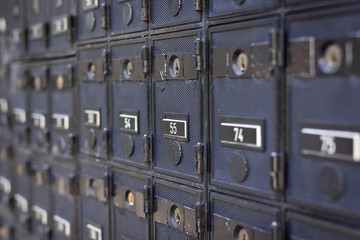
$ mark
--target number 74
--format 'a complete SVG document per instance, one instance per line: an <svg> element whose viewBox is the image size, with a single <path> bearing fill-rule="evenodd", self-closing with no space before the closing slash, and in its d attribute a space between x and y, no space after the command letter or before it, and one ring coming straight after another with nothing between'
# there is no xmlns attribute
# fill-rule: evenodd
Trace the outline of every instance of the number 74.
<svg viewBox="0 0 360 240"><path fill-rule="evenodd" d="M241 141L239 142L243 142L244 139L243 134L243 128L239 128L235 127L233 130L235 133L234 140L235 142L239 140Z"/></svg>

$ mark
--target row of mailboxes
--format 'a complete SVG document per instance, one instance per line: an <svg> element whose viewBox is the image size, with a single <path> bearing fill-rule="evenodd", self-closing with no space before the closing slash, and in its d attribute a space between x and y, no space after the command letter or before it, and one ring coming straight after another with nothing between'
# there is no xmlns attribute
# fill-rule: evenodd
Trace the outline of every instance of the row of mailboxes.
<svg viewBox="0 0 360 240"><path fill-rule="evenodd" d="M50 164L44 155L32 154L28 151L23 149L18 149L11 152L11 155L1 158L1 174L0 181L1 197L2 227L7 226L7 230L1 231L1 239L26 239L31 236L35 239L76 239L77 228L76 199L75 164L70 164L62 165L58 163L54 163ZM3 209L12 213L6 215ZM9 215L13 217L11 221Z"/></svg>
<svg viewBox="0 0 360 240"><path fill-rule="evenodd" d="M226 16L233 16L239 14L245 15L275 10L279 5L279 1L271 0L265 0L251 1L243 0L215 1L211 0L207 1L197 0L192 2L181 0L162 1L130 0L119 1L115 0L57 0L53 1L37 0L26 1L22 0L6 1L1 2L1 9L0 32L8 33L10 50L13 57L18 58L27 53L46 53L46 51L65 52L71 53L77 41L90 40L114 35L145 32L149 29L155 29L174 26L182 27L186 24L196 24L202 22L204 13L210 19L215 19ZM304 1L289 0L285 3L290 7L298 5ZM326 1L308 0L309 5L321 3L326 3Z"/></svg>
<svg viewBox="0 0 360 240"><path fill-rule="evenodd" d="M152 169L157 173L202 183L205 167L210 169L210 183L218 187L273 199L286 188L287 200L315 204L320 202L322 206L356 214L353 209L357 197L355 193L356 179L358 133L356 119L357 90L356 51L358 42L356 35L358 28L352 23L356 12L345 10L336 12L326 11L320 15L292 15L288 20L289 54L285 63L281 58L281 34L278 29L279 19L273 18L210 27L210 75L208 80L209 90L207 94L203 67L205 63L203 37L197 30L154 36L150 38L129 40L78 48L77 65L71 59L37 64L13 64L11 68L10 97L5 90L1 99L2 110L12 112L14 141L19 144L28 142L34 150L72 158L78 146L81 154L122 163L144 169ZM305 27L317 22L332 25L336 22L338 27L328 34ZM281 79L281 68L286 64L287 78ZM205 138L209 140L209 155L206 154ZM281 93L285 83L287 87L286 99ZM285 150L281 147L285 138L289 144ZM284 124L289 131L283 132ZM208 139L206 134L207 128L210 132ZM287 105L287 112L281 111ZM287 178L282 177L287 170ZM312 184L315 179L319 184Z"/></svg>
<svg viewBox="0 0 360 240"><path fill-rule="evenodd" d="M48 237L51 216L43 223L44 210L56 208L49 186L40 183L51 167L52 161L79 165L79 215L81 219L80 234L86 239L108 239L111 234L121 239L166 238L201 239L210 231L214 239L226 238L251 239L277 239L279 233L294 239L305 239L343 233L351 239L358 237L357 231L348 226L331 227L334 223L326 216L305 216L296 206L319 210L326 215L337 214L357 220L360 213L356 205L360 196L356 190L359 155L358 94L358 69L359 29L356 25L358 6L354 4L349 10L349 6L287 14L284 20L275 15L258 19L217 24L211 23L207 33L196 27L191 30L162 34L153 34L131 39L83 44L76 46L76 57L33 62L21 61L1 65L0 84L0 128L2 139L0 157L5 158L13 154L14 163L2 163L0 185L3 192L9 191L8 183L16 183L14 198L16 214L24 229L29 219L35 219L26 229ZM100 24L101 14L95 6L102 6L101 1L86 1L86 21L95 21L93 31L100 38L107 34ZM155 27L163 27L172 22L164 9L161 13L151 12ZM179 7L179 17L192 14L200 20L200 13L191 11L186 2ZM109 163L121 166L122 170L110 170ZM259 201L244 200L244 195L263 199ZM293 207L286 213L279 208L283 204ZM210 225L200 219L209 212ZM134 232L129 221L143 227ZM95 37L84 29L83 39ZM150 2L163 9L167 4L161 2ZM124 226L111 232L113 223ZM218 9L215 2L209 5L211 11ZM12 200L5 194L0 197L6 202ZM29 168L36 179L29 181ZM132 1L118 3L127 8ZM252 216L255 222L242 218L247 215ZM139 24L139 31L146 29L147 25ZM171 10L176 12L176 6L171 4Z"/></svg>
<svg viewBox="0 0 360 240"><path fill-rule="evenodd" d="M26 173L26 164L20 159L26 157L24 152L15 152L13 164L4 158L0 162L2 168L8 164L13 170L15 179L10 184L2 172L0 179L1 200L0 237L4 239L21 239L31 236L35 239L160 239L168 238L185 239L262 239L266 240L295 239L332 239L336 237L342 239L358 239L360 233L356 227L347 226L323 217L316 217L311 214L290 208L282 211L280 207L267 202L236 197L221 193L210 191L208 204L204 204L207 197L201 188L188 186L159 178L151 178L143 173L116 166L110 167L81 157L79 175L75 178L74 169L51 164L45 164L37 159L31 162ZM12 206L17 223L12 222L4 213L4 207ZM12 201L5 201L7 194Z"/></svg>

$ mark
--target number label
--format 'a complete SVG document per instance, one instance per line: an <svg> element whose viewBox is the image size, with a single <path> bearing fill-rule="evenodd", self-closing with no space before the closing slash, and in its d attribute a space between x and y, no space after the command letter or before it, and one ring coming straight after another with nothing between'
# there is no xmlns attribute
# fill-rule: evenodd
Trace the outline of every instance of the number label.
<svg viewBox="0 0 360 240"><path fill-rule="evenodd" d="M121 111L120 110L119 119L120 131L128 133L138 134L138 114L137 112Z"/></svg>
<svg viewBox="0 0 360 240"><path fill-rule="evenodd" d="M30 40L35 40L43 38L43 25L41 24L35 24L30 26Z"/></svg>
<svg viewBox="0 0 360 240"><path fill-rule="evenodd" d="M52 118L53 126L54 129L63 130L68 130L69 128L69 116L64 114L52 114Z"/></svg>
<svg viewBox="0 0 360 240"><path fill-rule="evenodd" d="M230 118L221 118L220 129L220 140L222 145L232 147L242 147L249 148L262 149L263 147L262 140L263 142L262 130L262 124L250 124L248 120L244 122L242 119Z"/></svg>
<svg viewBox="0 0 360 240"><path fill-rule="evenodd" d="M71 232L70 223L70 222L64 219L57 215L54 215L53 217L55 228L56 231L61 234L67 237L69 237Z"/></svg>
<svg viewBox="0 0 360 240"><path fill-rule="evenodd" d="M302 128L301 131L301 153L305 155L314 156L337 159L353 161L360 161L360 133L358 132L337 130L328 129L312 128Z"/></svg>
<svg viewBox="0 0 360 240"><path fill-rule="evenodd" d="M86 224L87 233L88 239L93 240L102 240L102 231L100 226L94 226L94 224Z"/></svg>
<svg viewBox="0 0 360 240"><path fill-rule="evenodd" d="M85 126L99 128L101 123L101 116L100 111L96 110L89 109L85 109L84 113L85 117Z"/></svg>
<svg viewBox="0 0 360 240"><path fill-rule="evenodd" d="M35 204L32 208L32 209L34 213L34 218L38 221L42 223L44 225L46 225L48 221L48 215L46 210L36 205Z"/></svg>
<svg viewBox="0 0 360 240"><path fill-rule="evenodd" d="M6 99L0 98L0 109L1 113L2 113L6 114L8 111L8 101Z"/></svg>
<svg viewBox="0 0 360 240"><path fill-rule="evenodd" d="M14 117L16 122L20 123L21 124L25 124L26 122L26 111L23 109L18 108L14 108L13 111Z"/></svg>
<svg viewBox="0 0 360 240"><path fill-rule="evenodd" d="M40 129L44 129L46 126L46 118L44 114L37 113L33 113L32 112L31 117L33 120L33 126Z"/></svg>
<svg viewBox="0 0 360 240"><path fill-rule="evenodd" d="M83 0L83 9L84 11L94 9L98 7L98 0Z"/></svg>
<svg viewBox="0 0 360 240"><path fill-rule="evenodd" d="M68 28L68 18L66 17L61 17L63 18L54 19L52 22L52 35L56 35L61 34L67 32Z"/></svg>
<svg viewBox="0 0 360 240"><path fill-rule="evenodd" d="M163 119L163 134L165 138L176 139L186 141L188 140L188 125L187 116L185 115L166 115ZM178 118L180 117L181 119Z"/></svg>

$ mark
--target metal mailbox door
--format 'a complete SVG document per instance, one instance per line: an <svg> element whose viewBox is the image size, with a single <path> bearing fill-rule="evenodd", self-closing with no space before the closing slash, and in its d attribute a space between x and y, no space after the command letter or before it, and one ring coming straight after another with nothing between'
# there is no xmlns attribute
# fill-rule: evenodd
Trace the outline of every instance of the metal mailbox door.
<svg viewBox="0 0 360 240"><path fill-rule="evenodd" d="M12 111L13 121L12 123L13 127L14 143L19 144L26 146L29 142L29 125L30 121L28 118L29 112L29 89L30 83L28 73L26 66L18 64L12 64L11 69L11 86L10 90L12 94Z"/></svg>
<svg viewBox="0 0 360 240"><path fill-rule="evenodd" d="M32 234L34 238L43 239L50 239L51 233L52 220L51 218L52 214L51 209L52 209L51 202L50 191L51 171L50 166L45 163L46 159L41 159L40 155L33 155L32 158L33 160L31 164L32 176L32 185L31 190L32 194L31 209L30 208L32 219Z"/></svg>
<svg viewBox="0 0 360 240"><path fill-rule="evenodd" d="M112 65L112 106L113 112L112 119L113 127L112 125L113 133L112 150L114 159L124 163L139 166L145 169L149 167L150 160L149 137L149 106L148 102L149 96L149 87L148 75L142 70L148 63L148 49L144 40L138 40L113 43L111 47Z"/></svg>
<svg viewBox="0 0 360 240"><path fill-rule="evenodd" d="M0 131L2 135L5 135L10 136L11 134L11 125L12 121L11 114L11 103L10 98L11 98L10 94L11 92L9 91L11 86L10 77L9 71L10 67L6 65L2 65L0 68Z"/></svg>
<svg viewBox="0 0 360 240"><path fill-rule="evenodd" d="M31 84L29 118L31 128L30 131L30 141L32 149L34 149L45 153L49 152L51 143L50 138L50 124L49 117L50 113L49 109L50 107L49 98L49 70L47 64L43 63L43 65L29 66L29 77Z"/></svg>
<svg viewBox="0 0 360 240"><path fill-rule="evenodd" d="M113 35L131 33L144 31L148 29L149 14L148 1L146 0L129 0L131 1L123 0L111 0L111 8L110 6L111 11L110 20L111 34Z"/></svg>
<svg viewBox="0 0 360 240"><path fill-rule="evenodd" d="M272 8L275 8L278 4L279 0L258 0L254 1L244 0L209 0L208 7L209 14L209 18L215 18L217 17L238 14L243 14L257 12L264 12L268 11Z"/></svg>
<svg viewBox="0 0 360 240"><path fill-rule="evenodd" d="M113 233L113 239L148 239L148 228L150 228L150 219L144 211L145 203L151 201L150 194L149 179L144 175L113 167L112 170L112 186L113 192L111 210L113 217L113 222L114 220L112 235ZM137 229L133 229L135 225Z"/></svg>
<svg viewBox="0 0 360 240"><path fill-rule="evenodd" d="M150 24L151 28L171 27L173 26L199 22L201 21L202 11L202 1L197 0L193 1L181 0L158 0L156 1L150 1L150 18L151 16Z"/></svg>
<svg viewBox="0 0 360 240"><path fill-rule="evenodd" d="M102 45L84 49L78 52L78 75L80 95L80 112L79 110L80 118L80 152L91 155L106 158L110 148L110 133L108 127L108 103L110 100L108 93L108 84L105 78L107 74L107 54L105 46Z"/></svg>
<svg viewBox="0 0 360 240"><path fill-rule="evenodd" d="M77 222L78 210L76 202L77 198L76 197L76 177L75 168L65 168L58 166L53 165L52 168L53 183L52 186L52 204L53 208L52 215L52 221L53 225L52 238L54 240L66 240L70 239L73 240L78 239L77 233L78 226Z"/></svg>
<svg viewBox="0 0 360 240"><path fill-rule="evenodd" d="M29 0L26 11L27 13L28 33L28 49L29 53L39 53L43 52L47 49L48 45L48 36L49 32L48 17L49 17L48 13L48 5L51 1L43 0Z"/></svg>
<svg viewBox="0 0 360 240"><path fill-rule="evenodd" d="M360 194L357 190L360 177L358 173L360 168L359 144L360 128L359 121L360 111L359 107L360 99L359 69L358 65L360 41L356 34L360 28L354 23L360 20L355 7L347 10L345 9L302 14L289 16L287 20L289 53L288 59L287 84L287 102L288 154L288 184L287 197L289 201L308 205L331 212L340 211L352 215L360 215L360 210L357 206L357 202L360 201Z"/></svg>
<svg viewBox="0 0 360 240"><path fill-rule="evenodd" d="M211 204L211 218L212 222L211 229L211 239L234 239L238 240L249 239L263 240L278 239L282 236L281 217L280 209L267 205L255 202L249 200L232 197L213 192L210 194Z"/></svg>
<svg viewBox="0 0 360 240"><path fill-rule="evenodd" d="M9 212L13 210L12 202L14 193L14 179L15 181L14 175L15 175L13 158L12 153L11 139L6 137L2 136L0 140L0 206L6 208Z"/></svg>
<svg viewBox="0 0 360 240"><path fill-rule="evenodd" d="M105 37L107 33L108 23L108 8L106 0L77 0L78 5L77 7L78 11L77 16L77 39L81 41L81 40L85 40L102 37Z"/></svg>
<svg viewBox="0 0 360 240"><path fill-rule="evenodd" d="M58 62L54 62L50 67L50 75L51 101L50 99L51 107L51 133L52 137L51 146L52 153L57 156L73 160L74 155L76 151L76 141L77 137L75 132L76 126L76 120L79 116L76 111L77 107L76 95L75 62L71 61L62 61Z"/></svg>
<svg viewBox="0 0 360 240"><path fill-rule="evenodd" d="M277 151L278 145L277 141L279 128L277 118L280 113L278 103L278 71L277 66L273 66L272 62L277 62L277 58L271 59L270 51L278 51L277 36L277 18L271 18L248 22L237 23L214 27L210 29L211 62L210 95L211 108L210 112L211 176L211 183L218 186L257 195L275 195L277 190L281 190L282 185L276 185L277 181L270 179L273 161L272 154Z"/></svg>
<svg viewBox="0 0 360 240"><path fill-rule="evenodd" d="M158 179L154 179L153 182L154 209L153 220L153 239L184 239L189 240L200 239L204 239L204 222L205 224L204 206L202 202L203 196L202 190L175 183L168 181Z"/></svg>
<svg viewBox="0 0 360 240"><path fill-rule="evenodd" d="M110 239L109 235L110 228L109 205L109 180L108 169L106 165L91 163L80 160L80 194L79 198L80 202L81 232L81 239L86 240L101 240ZM89 209L96 209L96 211L89 211Z"/></svg>
<svg viewBox="0 0 360 240"><path fill-rule="evenodd" d="M358 228L353 228L349 226L342 225L334 222L327 221L300 213L289 211L286 216L287 228L288 236L285 236L286 239L293 240L309 240L314 239L323 240L334 239L351 240L355 240L360 238L360 233Z"/></svg>
<svg viewBox="0 0 360 240"><path fill-rule="evenodd" d="M152 105L153 129L154 134L153 141L153 155L155 171L161 172L178 177L201 182L203 169L202 128L202 115L203 111L202 104L202 84L200 71L202 67L202 42L200 33L196 31L191 31L154 37L152 39L152 45L153 99Z"/></svg>
<svg viewBox="0 0 360 240"><path fill-rule="evenodd" d="M31 191L31 165L29 157L31 153L27 150L21 149L17 149L14 153L15 175L14 201L15 208L14 211L16 219L19 223L19 227L22 231L31 233L31 196L32 198Z"/></svg>
<svg viewBox="0 0 360 240"><path fill-rule="evenodd" d="M69 51L73 46L74 41L75 43L76 38L75 34L76 34L75 22L76 12L76 1L66 0L56 0L54 1L49 1L50 7L49 28L49 36L48 45L51 50L65 52Z"/></svg>
<svg viewBox="0 0 360 240"><path fill-rule="evenodd" d="M23 55L27 50L27 33L26 35L27 30L26 17L25 19L26 5L27 1L17 0L8 3L9 15L8 20L10 32L10 39L11 43L9 47L10 47L10 52L14 57L18 57Z"/></svg>

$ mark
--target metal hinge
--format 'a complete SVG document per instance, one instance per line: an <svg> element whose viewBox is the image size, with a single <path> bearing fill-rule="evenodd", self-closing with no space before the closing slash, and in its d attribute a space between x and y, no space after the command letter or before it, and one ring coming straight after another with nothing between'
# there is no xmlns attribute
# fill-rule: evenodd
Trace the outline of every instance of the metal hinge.
<svg viewBox="0 0 360 240"><path fill-rule="evenodd" d="M202 11L202 0L195 0L195 11L200 12Z"/></svg>
<svg viewBox="0 0 360 240"><path fill-rule="evenodd" d="M196 220L196 232L200 234L205 231L205 207L203 203L197 202L195 206Z"/></svg>
<svg viewBox="0 0 360 240"><path fill-rule="evenodd" d="M277 153L272 153L271 162L271 171L270 175L271 179L271 186L274 191L279 191L283 190L284 186L283 171L284 165L283 158Z"/></svg>
<svg viewBox="0 0 360 240"><path fill-rule="evenodd" d="M74 196L78 194L79 188L77 186L77 180L76 176L72 175L70 176L69 177L69 184L70 186L69 193Z"/></svg>
<svg viewBox="0 0 360 240"><path fill-rule="evenodd" d="M144 162L149 163L150 163L151 159L151 145L152 139L151 135L149 135L145 134L143 137L143 156L144 156L143 158Z"/></svg>
<svg viewBox="0 0 360 240"><path fill-rule="evenodd" d="M196 174L203 175L204 167L204 147L202 143L197 143L195 147L195 172Z"/></svg>
<svg viewBox="0 0 360 240"><path fill-rule="evenodd" d="M50 25L48 23L44 23L43 28L43 43L46 48L49 46L49 41L50 29Z"/></svg>
<svg viewBox="0 0 360 240"><path fill-rule="evenodd" d="M141 3L141 18L143 22L149 22L149 4L148 0L142 0Z"/></svg>
<svg viewBox="0 0 360 240"><path fill-rule="evenodd" d="M274 221L273 223L272 221L271 228L271 240L282 240L282 228L280 224Z"/></svg>
<svg viewBox="0 0 360 240"><path fill-rule="evenodd" d="M196 71L202 71L202 63L203 65L202 56L203 41L198 38L197 38L195 44L195 53L194 57L196 58Z"/></svg>
<svg viewBox="0 0 360 240"><path fill-rule="evenodd" d="M146 185L145 185L143 189L144 203L144 213L146 214L150 214L151 212L151 190L150 186Z"/></svg>
<svg viewBox="0 0 360 240"><path fill-rule="evenodd" d="M109 19L108 21L109 17L108 18L109 11L109 7L106 3L102 3L101 6L101 27L106 30L108 29L109 25Z"/></svg>
<svg viewBox="0 0 360 240"><path fill-rule="evenodd" d="M111 195L111 190L110 192L111 186L110 187L111 179L111 174L107 172L104 175L104 196L106 200L110 199Z"/></svg>
<svg viewBox="0 0 360 240"><path fill-rule="evenodd" d="M110 144L111 134L111 130L107 128L105 128L103 129L102 138L103 142L102 147L103 151L105 154L109 154L110 152Z"/></svg>
<svg viewBox="0 0 360 240"><path fill-rule="evenodd" d="M74 33L75 31L75 17L73 16L69 16L68 18L67 16L68 26L67 39L72 43L74 41L74 37L72 37L76 34Z"/></svg>
<svg viewBox="0 0 360 240"><path fill-rule="evenodd" d="M108 75L109 65L109 54L107 50L105 48L102 53L102 63L103 73L104 75Z"/></svg>
<svg viewBox="0 0 360 240"><path fill-rule="evenodd" d="M149 60L149 47L145 46L143 46L141 52L142 66L142 70L144 74L148 74L150 69Z"/></svg>
<svg viewBox="0 0 360 240"><path fill-rule="evenodd" d="M273 29L270 34L270 44L271 48L270 49L270 70L273 70L282 66L283 65L282 60L281 44L282 42L282 35L278 30L274 29Z"/></svg>
<svg viewBox="0 0 360 240"><path fill-rule="evenodd" d="M68 153L71 155L75 155L76 151L76 137L73 133L69 133L68 136L68 143L69 141L68 147L69 145L68 149Z"/></svg>

